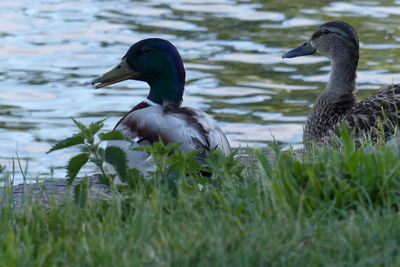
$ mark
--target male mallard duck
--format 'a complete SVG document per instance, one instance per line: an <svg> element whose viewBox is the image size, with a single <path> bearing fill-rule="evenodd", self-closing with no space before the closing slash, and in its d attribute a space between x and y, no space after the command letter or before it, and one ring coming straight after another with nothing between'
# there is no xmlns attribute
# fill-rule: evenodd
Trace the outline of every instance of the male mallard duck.
<svg viewBox="0 0 400 267"><path fill-rule="evenodd" d="M200 151L198 159L203 160L206 151L212 149L218 149L223 151L225 155L229 155L231 151L228 140L213 118L202 111L187 107L181 107L185 81L185 69L180 55L176 48L168 41L156 38L152 38L139 41L132 45L116 67L91 82L95 88L99 88L130 79L147 82L150 87L150 91L146 99L135 106L118 122L114 129L122 132L132 138L133 144L125 141L110 141L108 145L121 147L127 154L129 167L139 169L144 175L153 167L148 154L142 151L133 151L132 148L151 144L161 139L165 144L172 143L181 143L179 149L186 153L196 149Z"/></svg>
<svg viewBox="0 0 400 267"><path fill-rule="evenodd" d="M317 53L327 56L331 61L331 69L329 81L324 89L315 102L311 112L308 116L304 131L304 137L307 144L314 140L318 143L329 144L332 137L337 137L339 123L344 122L350 131L354 132L356 139L366 136L376 137L378 128L382 125L384 132L386 138L392 135L400 121L398 111L400 107L400 85L395 85L389 86L375 94L362 101L357 102L354 95L355 87L356 73L359 57L359 43L356 31L352 26L347 23L340 21L332 21L322 25L314 32L309 41L294 49L284 54L282 58L292 58Z"/></svg>

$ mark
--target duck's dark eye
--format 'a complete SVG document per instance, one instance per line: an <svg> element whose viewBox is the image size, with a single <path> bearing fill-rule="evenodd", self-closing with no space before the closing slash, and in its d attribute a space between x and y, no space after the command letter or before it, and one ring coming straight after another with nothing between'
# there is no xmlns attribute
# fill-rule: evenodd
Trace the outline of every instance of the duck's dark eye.
<svg viewBox="0 0 400 267"><path fill-rule="evenodd" d="M143 46L141 50L143 54L149 53L152 52L152 47L148 46Z"/></svg>
<svg viewBox="0 0 400 267"><path fill-rule="evenodd" d="M325 29L321 31L322 34L326 34L330 33L330 31L326 29Z"/></svg>

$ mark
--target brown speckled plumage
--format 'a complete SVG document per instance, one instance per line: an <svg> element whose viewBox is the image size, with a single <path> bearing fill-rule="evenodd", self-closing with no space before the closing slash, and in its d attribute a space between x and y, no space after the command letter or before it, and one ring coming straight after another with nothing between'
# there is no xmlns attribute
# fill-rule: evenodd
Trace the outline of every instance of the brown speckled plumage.
<svg viewBox="0 0 400 267"><path fill-rule="evenodd" d="M332 137L336 138L338 134L338 125L343 121L353 133L356 139L367 136L375 138L382 127L385 139L389 137L394 133L395 129L400 123L399 111L400 109L400 85L393 85L386 88L362 101L356 102L354 95L352 94L342 96L343 101L332 103L320 98L317 108L313 108L307 119L304 135L308 142L314 140L319 143L328 144L332 141Z"/></svg>
<svg viewBox="0 0 400 267"><path fill-rule="evenodd" d="M333 21L321 25L313 35L309 41L301 46L286 53L283 57L295 57L314 53L318 53L329 57L331 61L331 71L329 80L327 86L318 97L313 106L312 110L308 116L304 131L304 137L307 145L314 141L320 144L330 144L338 135L338 126L344 122L357 139L367 136L374 138L381 129L383 129L385 139L391 136L400 122L399 114L400 104L400 85L395 84L386 87L377 93L364 100L357 102L354 95L356 74L359 56L359 44L357 34L353 27L345 22L337 21Z"/></svg>
<svg viewBox="0 0 400 267"><path fill-rule="evenodd" d="M331 102L323 98L318 98L314 105L314 107L309 115L308 115L304 131L304 135L307 140L313 140L323 136L330 135L333 128L335 128L339 121L343 120L351 109L355 104L356 100L353 94L346 94L341 97L337 102Z"/></svg>

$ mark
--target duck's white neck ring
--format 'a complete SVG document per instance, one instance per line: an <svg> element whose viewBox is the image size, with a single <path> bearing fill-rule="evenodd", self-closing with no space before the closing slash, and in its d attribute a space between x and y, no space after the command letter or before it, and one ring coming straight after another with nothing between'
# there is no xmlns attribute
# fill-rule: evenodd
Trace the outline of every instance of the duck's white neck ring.
<svg viewBox="0 0 400 267"><path fill-rule="evenodd" d="M149 99L146 98L143 102L144 102L150 105L150 106L159 105L159 104L154 102Z"/></svg>

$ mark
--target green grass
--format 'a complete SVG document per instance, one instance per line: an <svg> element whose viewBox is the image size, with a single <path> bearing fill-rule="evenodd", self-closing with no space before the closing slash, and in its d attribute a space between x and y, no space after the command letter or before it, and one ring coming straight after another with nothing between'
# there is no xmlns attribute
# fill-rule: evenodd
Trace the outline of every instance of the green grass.
<svg viewBox="0 0 400 267"><path fill-rule="evenodd" d="M202 167L193 163L191 154L186 156L177 152L169 158L161 155L170 153L160 145L153 151L159 170L153 174L153 180L146 180L136 174L132 176L128 186L113 190L113 197L109 200L99 200L52 202L49 209L43 209L40 205L27 202L17 211L10 203L9 195L3 197L0 213L0 266L171 266L400 266L400 220L399 211L400 153L398 145L367 146L356 149L348 134L342 137L343 149L317 148L300 156L293 156L292 151L282 152L276 149L276 159L270 163L261 151L249 150L254 159L245 168L239 159L230 158L226 159L219 153L211 152L208 156L209 169L214 173L211 179L201 178L194 169ZM200 181L204 188L198 189Z"/></svg>

